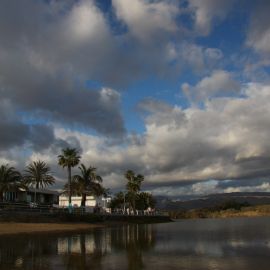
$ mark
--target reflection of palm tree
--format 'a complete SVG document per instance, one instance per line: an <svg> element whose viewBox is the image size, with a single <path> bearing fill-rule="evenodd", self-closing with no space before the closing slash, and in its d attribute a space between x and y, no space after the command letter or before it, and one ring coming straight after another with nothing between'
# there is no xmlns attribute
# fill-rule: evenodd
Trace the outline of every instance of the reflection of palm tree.
<svg viewBox="0 0 270 270"><path fill-rule="evenodd" d="M142 252L151 249L155 246L155 232L151 225L140 225L129 225L115 228L111 231L112 243L113 248L122 251L122 250L126 251L128 263L128 269L133 270L142 269L143 265Z"/></svg>
<svg viewBox="0 0 270 270"><path fill-rule="evenodd" d="M57 252L57 239L55 236L41 235L29 235L1 236L0 241L0 248L1 252L0 261L0 270L4 265L4 269L34 269L47 270L54 269L52 264L53 260L51 258L55 256Z"/></svg>
<svg viewBox="0 0 270 270"><path fill-rule="evenodd" d="M80 160L80 156L78 155L78 151L77 149L65 148L66 149L62 149L62 154L58 156L58 164L64 168L67 167L68 171L68 176L69 194L69 208L71 205L71 168L76 166L79 164Z"/></svg>
<svg viewBox="0 0 270 270"><path fill-rule="evenodd" d="M1 165L0 170L0 202L4 200L3 199L4 192L13 191L17 189L22 186L21 178L21 174L17 171L16 171L14 167L10 167L7 165Z"/></svg>
<svg viewBox="0 0 270 270"><path fill-rule="evenodd" d="M50 168L45 162L41 161L36 161L38 162L33 162L26 167L25 173L24 178L23 176L26 185L33 186L35 189L35 197L34 202L36 202L36 192L39 188L43 188L47 186L51 185L55 183L55 179L54 178L51 174L50 172Z"/></svg>

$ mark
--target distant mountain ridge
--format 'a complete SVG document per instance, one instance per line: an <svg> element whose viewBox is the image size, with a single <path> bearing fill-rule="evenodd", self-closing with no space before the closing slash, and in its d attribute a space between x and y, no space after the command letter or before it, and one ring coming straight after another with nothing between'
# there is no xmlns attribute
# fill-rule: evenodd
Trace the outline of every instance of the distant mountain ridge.
<svg viewBox="0 0 270 270"><path fill-rule="evenodd" d="M226 193L212 194L193 199L185 200L172 200L168 198L164 197L157 197L157 208L163 210L187 210L203 208L208 208L217 206L225 202L230 201L234 201L238 203L247 203L251 205L257 205L270 204L270 192L236 192L232 193Z"/></svg>

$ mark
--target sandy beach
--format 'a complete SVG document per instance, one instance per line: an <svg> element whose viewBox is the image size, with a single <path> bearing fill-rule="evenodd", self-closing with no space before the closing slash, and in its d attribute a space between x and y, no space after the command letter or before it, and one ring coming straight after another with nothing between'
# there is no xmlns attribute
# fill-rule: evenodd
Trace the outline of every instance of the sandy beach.
<svg viewBox="0 0 270 270"><path fill-rule="evenodd" d="M27 233L50 232L65 232L72 231L89 230L101 227L104 227L104 225L100 224L75 223L25 223L5 222L1 222L0 225L0 235L17 234L23 233Z"/></svg>

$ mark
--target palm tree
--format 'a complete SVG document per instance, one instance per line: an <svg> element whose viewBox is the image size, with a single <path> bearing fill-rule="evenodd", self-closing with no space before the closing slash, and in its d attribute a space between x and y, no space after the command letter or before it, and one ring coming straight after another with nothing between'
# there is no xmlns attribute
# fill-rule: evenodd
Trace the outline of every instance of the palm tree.
<svg viewBox="0 0 270 270"><path fill-rule="evenodd" d="M78 154L78 150L74 148L64 148L66 149L62 149L62 154L58 156L58 164L64 168L67 167L68 171L68 179L69 193L68 191L69 197L69 207L71 207L71 168L76 166L79 164L80 160L81 157Z"/></svg>
<svg viewBox="0 0 270 270"><path fill-rule="evenodd" d="M2 203L3 199L4 192L13 191L15 190L13 189L17 189L22 186L22 177L20 173L13 167L9 167L9 165L7 164L5 165L1 165L0 170L0 200Z"/></svg>
<svg viewBox="0 0 270 270"><path fill-rule="evenodd" d="M63 189L63 193L68 196L69 194L69 189L71 192L72 196L80 196L81 194L81 188L80 183L79 183L73 179L71 180L71 184L69 188L69 183L67 183L65 184Z"/></svg>
<svg viewBox="0 0 270 270"><path fill-rule="evenodd" d="M55 178L51 175L50 171L50 167L43 161L35 161L31 163L26 167L25 173L23 177L24 181L27 186L30 186L35 188L35 196L34 201L36 204L36 192L39 188L43 188L47 186L51 185L55 183Z"/></svg>
<svg viewBox="0 0 270 270"><path fill-rule="evenodd" d="M137 176L132 170L128 170L125 174L125 178L129 181L128 182L126 186L128 192L127 195L130 205L134 212L136 210L135 207L136 196L140 190L141 184L144 179L144 176L139 174Z"/></svg>
<svg viewBox="0 0 270 270"><path fill-rule="evenodd" d="M81 206L85 206L87 193L88 194L93 194L91 195L101 196L105 191L101 184L102 180L101 176L97 175L96 170L96 168L89 166L88 168L83 164L81 164L79 168L80 172L80 175L74 175L73 180L74 182L78 183L78 188L77 192L82 196L81 205Z"/></svg>

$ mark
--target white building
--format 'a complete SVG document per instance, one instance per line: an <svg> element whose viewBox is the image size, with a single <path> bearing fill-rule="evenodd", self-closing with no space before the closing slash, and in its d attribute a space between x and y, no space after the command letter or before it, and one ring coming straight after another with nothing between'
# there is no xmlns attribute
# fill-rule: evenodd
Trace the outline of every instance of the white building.
<svg viewBox="0 0 270 270"><path fill-rule="evenodd" d="M99 209L99 211L104 212L110 213L109 202L110 204L111 198L107 198L100 196L101 197L91 196L87 196L86 198L85 207L87 212L94 212L94 208ZM69 199L67 195L63 194L59 196L59 207L63 208L68 207L69 203ZM72 196L71 199L71 203L74 208L79 207L80 207L81 203L82 196Z"/></svg>

